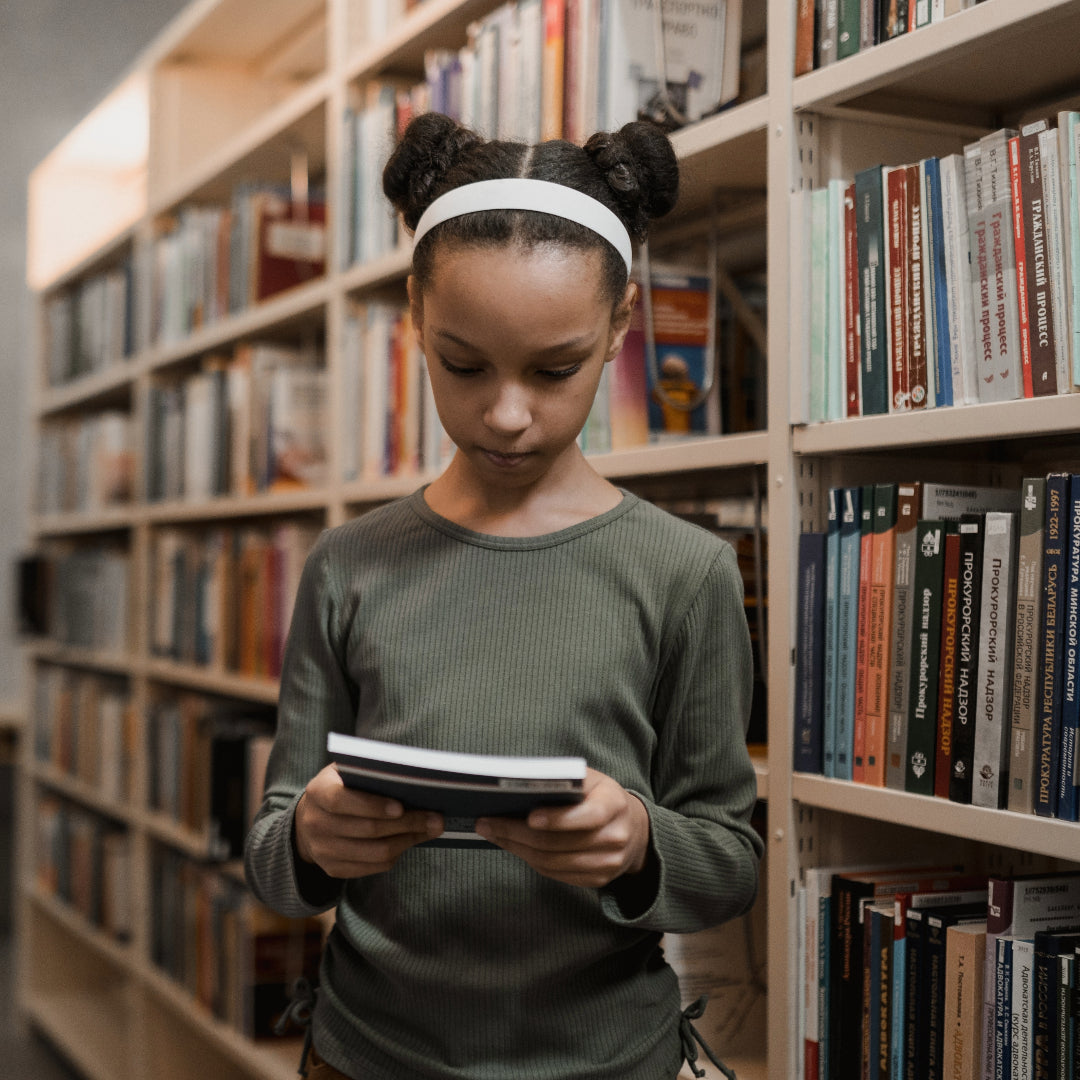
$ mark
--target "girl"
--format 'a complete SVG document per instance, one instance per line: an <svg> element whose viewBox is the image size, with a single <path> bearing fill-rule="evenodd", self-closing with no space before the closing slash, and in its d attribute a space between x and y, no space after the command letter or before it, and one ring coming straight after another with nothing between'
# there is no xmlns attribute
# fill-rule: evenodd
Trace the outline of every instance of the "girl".
<svg viewBox="0 0 1080 1080"><path fill-rule="evenodd" d="M262 808L248 839L245 865L253 892L282 913L302 917L336 907L314 1011L311 1077L359 1080L673 1080L681 1067L690 1022L680 1014L677 980L659 948L662 933L695 931L741 914L754 902L761 843L748 821L757 790L745 743L753 671L739 575L731 546L611 485L589 466L577 443L605 364L620 352L637 292L629 277L633 240L676 202L678 165L666 136L646 123L595 136L582 148L559 140L533 146L485 141L441 115L413 120L384 171L384 190L415 238L409 304L440 417L457 450L447 470L426 488L322 535L307 562L295 607L281 680L277 733ZM590 766L581 804L476 824L496 850L417 846L443 832L442 818L344 787L324 748L329 730L436 749L498 754L583 756Z"/></svg>

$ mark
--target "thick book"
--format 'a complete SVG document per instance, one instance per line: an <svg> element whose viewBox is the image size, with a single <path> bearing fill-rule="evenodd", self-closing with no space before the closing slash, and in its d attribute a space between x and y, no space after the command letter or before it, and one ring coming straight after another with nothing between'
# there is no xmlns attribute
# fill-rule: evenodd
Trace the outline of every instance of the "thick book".
<svg viewBox="0 0 1080 1080"><path fill-rule="evenodd" d="M854 182L845 187L843 201L843 271L844 305L843 339L844 343L844 415L849 417L861 415L861 377L860 316L856 216L856 196Z"/></svg>
<svg viewBox="0 0 1080 1080"><path fill-rule="evenodd" d="M889 678L888 721L885 782L888 787L903 791L907 732L913 609L915 604L914 575L917 524L921 493L920 483L898 485L897 493L897 513Z"/></svg>
<svg viewBox="0 0 1080 1080"><path fill-rule="evenodd" d="M907 165L882 169L884 213L886 296L886 320L889 368L889 412L911 410L908 351L910 339L909 329L908 216Z"/></svg>
<svg viewBox="0 0 1080 1080"><path fill-rule="evenodd" d="M957 522L948 522L946 528L942 591L938 708L934 778L934 795L941 798L948 799L952 760L953 711L955 694L956 642L959 589L959 535Z"/></svg>
<svg viewBox="0 0 1080 1080"><path fill-rule="evenodd" d="M1004 488L976 485L959 485L924 482L922 515L927 518L960 519L963 513L972 512L1005 511L1019 510L1020 494L1014 487Z"/></svg>
<svg viewBox="0 0 1080 1080"><path fill-rule="evenodd" d="M1035 729L1038 695L1038 675L1041 665L1042 643L1039 629L1042 619L1046 477L1027 477L1022 482L1022 507L1020 512L1015 609L1013 676L1007 808L1016 812L1032 812L1034 808Z"/></svg>
<svg viewBox="0 0 1080 1080"><path fill-rule="evenodd" d="M878 165L855 174L856 243L858 266L858 292L860 312L859 345L861 364L860 382L862 415L884 414L889 411L888 354L886 339L886 293L883 224L882 166Z"/></svg>
<svg viewBox="0 0 1080 1080"><path fill-rule="evenodd" d="M446 832L428 843L437 846L492 846L474 832L475 818L487 816L524 817L539 806L572 804L581 801L587 763L580 757L521 757L471 754L415 748L332 732L328 735L327 749L346 786L396 799L407 808L438 812L445 816Z"/></svg>
<svg viewBox="0 0 1080 1080"><path fill-rule="evenodd" d="M955 682L953 727L953 749L949 796L953 802L971 803L977 705L977 683L980 622L980 606L985 514L969 513L961 516L960 529L958 612L957 617L957 656Z"/></svg>
<svg viewBox="0 0 1080 1080"><path fill-rule="evenodd" d="M894 591L898 496L898 485L893 482L874 485L874 513L872 527L870 586L868 609L868 647L866 681L866 730L864 748L864 782L878 786L885 786L885 775L887 740Z"/></svg>
<svg viewBox="0 0 1080 1080"><path fill-rule="evenodd" d="M939 519L925 519L918 522L916 538L915 601L913 613L908 712L908 733L905 760L905 789L910 792L927 795L933 794L936 730L937 694L941 620L941 590L944 555L945 523Z"/></svg>
<svg viewBox="0 0 1080 1080"><path fill-rule="evenodd" d="M842 59L855 54L860 50L861 30L861 9L860 0L838 0L837 35L837 58Z"/></svg>
<svg viewBox="0 0 1080 1080"><path fill-rule="evenodd" d="M931 402L931 372L928 368L927 353L927 311L925 303L924 278L925 259L923 242L924 232L922 187L919 164L907 165L906 198L907 223L906 228L906 252L907 266L905 274L906 326L908 337L907 359L908 373L908 400L910 409L925 409Z"/></svg>
<svg viewBox="0 0 1080 1080"><path fill-rule="evenodd" d="M1064 820L1076 821L1080 815L1077 783L1076 754L1080 723L1080 475L1073 474L1070 479L1067 513L1069 524L1069 540L1066 562L1066 592L1063 640L1062 708L1060 750L1058 773L1058 817Z"/></svg>
<svg viewBox="0 0 1080 1080"><path fill-rule="evenodd" d="M1046 506L1044 532L1042 592L1043 596L1042 620L1038 630L1042 644L1041 664L1037 681L1035 728L1036 765L1033 797L1035 813L1044 816L1056 816L1058 800L1057 770L1060 757L1062 670L1067 567L1065 554L1068 546L1069 519L1066 507L1069 488L1069 474L1052 472L1046 479Z"/></svg>
<svg viewBox="0 0 1080 1080"><path fill-rule="evenodd" d="M819 774L823 771L824 646L825 606L826 533L812 532L799 535L798 590L799 599L795 697L794 768L798 771Z"/></svg>
<svg viewBox="0 0 1080 1080"><path fill-rule="evenodd" d="M948 928L946 938L946 975L944 1009L945 1024L943 1032L943 1076L957 1080L977 1080L978 1064L978 1039L981 1029L986 938L986 922L960 923Z"/></svg>
<svg viewBox="0 0 1080 1080"><path fill-rule="evenodd" d="M814 69L816 40L815 29L815 12L818 6L814 0L798 0L796 19L796 36L794 73L795 77L808 73Z"/></svg>
<svg viewBox="0 0 1080 1080"><path fill-rule="evenodd" d="M1003 807L1007 791L1008 755L1008 732L1011 719L1011 692L1012 632L1014 628L1017 530L1017 515L1009 512L988 512L985 517L977 690L978 708L976 712L972 804L995 809Z"/></svg>
<svg viewBox="0 0 1080 1080"><path fill-rule="evenodd" d="M978 400L975 365L973 359L975 332L970 292L968 220L966 210L966 187L964 157L958 153L940 159L942 225L944 238L949 344L954 404L973 404Z"/></svg>
<svg viewBox="0 0 1080 1080"><path fill-rule="evenodd" d="M835 750L835 779L853 779L853 755L856 688L860 558L861 554L861 519L862 489L857 486L842 488L839 551L838 594L837 707Z"/></svg>
<svg viewBox="0 0 1080 1080"><path fill-rule="evenodd" d="M1059 990L1062 984L1061 961L1068 954L1075 955L1075 950L1080 944L1080 926L1073 926L1035 932L1033 939L1033 971L1032 980L1034 1004L1031 1019L1035 1064L1034 1077L1052 1080L1069 1075L1068 1030L1062 1027L1058 1009Z"/></svg>

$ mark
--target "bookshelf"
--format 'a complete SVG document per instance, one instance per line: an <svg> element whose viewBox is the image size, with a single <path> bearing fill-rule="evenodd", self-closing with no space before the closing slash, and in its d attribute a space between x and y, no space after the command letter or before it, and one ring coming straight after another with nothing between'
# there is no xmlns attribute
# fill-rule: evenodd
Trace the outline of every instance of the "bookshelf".
<svg viewBox="0 0 1080 1080"><path fill-rule="evenodd" d="M493 12L499 0L422 0L375 38L364 37L367 0L195 0L139 59L117 89L30 178L30 281L41 297L40 339L46 341L48 303L128 264L137 283L131 355L69 381L39 380L31 407L36 427L116 409L131 419L135 498L91 512L31 513L32 533L42 550L65 551L104 545L127 553L131 609L125 648L36 640L25 649L31 688L40 670L59 669L119 681L140 718L161 694L192 692L249 705L274 704L274 678L186 664L151 651L152 547L163 530L270 527L286 520L333 527L369 506L407 494L432 474L342 480L341 443L351 417L337 394L329 393L327 479L309 489L147 501L145 453L150 387L192 375L207 354L231 354L239 343L316 344L330 387L343 376L343 330L350 305L378 296L401 300L410 257L405 246L347 266L334 220L342 201L343 115L368 81L384 77L422 78L425 50L463 46L470 23ZM989 483L1021 475L1021 469L1079 456L1080 395L804 425L791 423L791 357L797 349L788 193L871 165L955 151L965 140L1080 97L1080 1L993 0L820 70L792 78L795 5L786 0L744 0L744 21L766 28L766 92L674 133L685 176L680 205L657 237L657 246L694 247L714 187L726 193L721 246L727 263L765 267L769 309L766 416L760 430L598 454L593 461L603 474L659 500L759 495L767 504L769 540L768 747L755 757L760 793L767 804L767 872L760 891L767 924L767 1018L751 1055L730 1058L742 1080L792 1080L802 1050L795 1026L798 980L792 895L805 866L864 859L887 843L898 856L932 846L989 866L1023 867L1038 859L1080 866L1080 829L1066 823L976 808L791 771L796 535L818 525L829 484L910 478ZM278 1080L294 1074L297 1046L246 1039L200 1006L151 960L151 862L158 846L198 856L198 840L147 807L151 764L136 752L130 793L119 804L33 756L32 725L19 741L19 1006L88 1078ZM164 341L150 330L155 244L185 206L224 207L238 183L287 182L297 161L326 190L331 251L323 274ZM130 845L131 936L120 942L37 886L33 838L41 797L62 799L123 829ZM94 163L90 182L75 138L103 130L119 104L133 110L143 142L139 158ZM71 227L58 227L49 212L62 204Z"/></svg>

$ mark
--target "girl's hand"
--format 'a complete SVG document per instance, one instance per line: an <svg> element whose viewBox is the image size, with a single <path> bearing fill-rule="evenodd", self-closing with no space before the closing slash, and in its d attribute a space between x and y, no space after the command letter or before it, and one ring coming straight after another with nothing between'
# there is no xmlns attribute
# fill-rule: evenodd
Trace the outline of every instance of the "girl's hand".
<svg viewBox="0 0 1080 1080"><path fill-rule="evenodd" d="M584 784L585 798L578 804L566 807L547 807L534 810L525 821L509 818L492 817L477 820L477 832L498 846L524 860L540 874L568 884L598 889L622 876L635 874L644 870L649 849L650 830L648 814L642 802L605 774L589 768Z"/></svg>
<svg viewBox="0 0 1080 1080"><path fill-rule="evenodd" d="M341 879L354 878L388 871L406 849L442 834L444 827L442 815L422 811L407 811L395 800L355 790L346 786L336 768L330 764L319 772L308 784L297 805L294 819L297 852L305 862L316 864L329 876Z"/></svg>

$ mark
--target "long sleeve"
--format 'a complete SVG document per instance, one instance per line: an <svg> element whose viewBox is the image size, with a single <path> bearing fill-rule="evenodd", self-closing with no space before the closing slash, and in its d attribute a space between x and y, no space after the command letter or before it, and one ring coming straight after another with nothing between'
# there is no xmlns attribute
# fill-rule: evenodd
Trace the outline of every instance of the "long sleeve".
<svg viewBox="0 0 1080 1080"><path fill-rule="evenodd" d="M307 783L329 761L325 751L327 734L331 730L351 731L357 698L339 653L343 612L342 599L328 572L325 534L307 560L299 586L281 674L276 738L268 763L264 802L245 843L245 870L248 883L257 897L276 911L294 917L313 915L335 906L343 884L299 860L293 839L295 808Z"/></svg>
<svg viewBox="0 0 1080 1080"><path fill-rule="evenodd" d="M744 743L751 702L753 669L750 639L743 607L743 590L733 549L726 545L716 558L683 619L663 668L653 712L658 741L654 761L652 796L635 790L649 812L653 853L655 894L644 898L646 910L635 912L634 901L643 902L639 891L623 882L608 890L603 902L608 916L632 926L664 932L693 932L744 913L756 897L762 841L748 821L756 799L756 778Z"/></svg>

